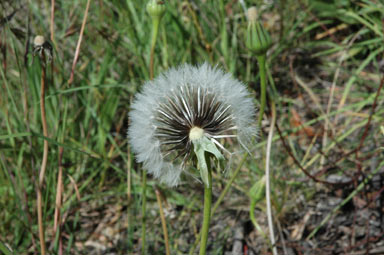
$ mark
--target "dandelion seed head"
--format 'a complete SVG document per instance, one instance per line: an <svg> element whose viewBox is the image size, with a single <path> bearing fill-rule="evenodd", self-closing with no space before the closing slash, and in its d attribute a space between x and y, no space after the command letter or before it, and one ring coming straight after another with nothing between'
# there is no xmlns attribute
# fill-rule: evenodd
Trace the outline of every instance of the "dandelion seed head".
<svg viewBox="0 0 384 255"><path fill-rule="evenodd" d="M130 112L130 126L128 132L129 140L138 162L142 162L145 169L155 177L171 186L176 186L179 182L181 172L188 170L187 165L193 155L193 145L192 140L205 136L212 140L222 151L232 154L232 149L224 147L225 141L237 142L247 149L252 138L256 135L255 116L255 108L251 98L244 85L219 69L210 67L207 63L196 67L187 64L177 68L169 70L155 79L144 84L141 93L137 94Z"/></svg>

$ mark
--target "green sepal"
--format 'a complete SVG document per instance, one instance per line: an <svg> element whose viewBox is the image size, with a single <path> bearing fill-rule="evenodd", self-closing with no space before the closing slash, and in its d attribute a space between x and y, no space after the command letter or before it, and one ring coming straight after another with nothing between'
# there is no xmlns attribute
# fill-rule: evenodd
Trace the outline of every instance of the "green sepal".
<svg viewBox="0 0 384 255"><path fill-rule="evenodd" d="M164 14L166 10L165 4L164 1L158 0L151 0L147 3L146 8L146 9L149 14L153 19L157 19L160 20Z"/></svg>
<svg viewBox="0 0 384 255"><path fill-rule="evenodd" d="M251 210L252 208L253 210L257 203L263 199L264 199L265 195L265 189L266 179L265 175L255 183L251 188L249 192L249 195L251 199Z"/></svg>
<svg viewBox="0 0 384 255"><path fill-rule="evenodd" d="M245 43L247 48L251 51L257 55L265 55L267 51L272 45L272 41L268 32L261 23L257 21L253 21L248 23L248 25L246 33Z"/></svg>
<svg viewBox="0 0 384 255"><path fill-rule="evenodd" d="M206 157L208 153L209 153L215 157L220 165L224 161L224 157L221 153L217 148L213 141L205 136L202 137L202 138L195 140L192 141L194 149L195 154L197 158L198 164L198 169L199 169L202 180L207 188L209 188L208 174L208 170L209 171Z"/></svg>

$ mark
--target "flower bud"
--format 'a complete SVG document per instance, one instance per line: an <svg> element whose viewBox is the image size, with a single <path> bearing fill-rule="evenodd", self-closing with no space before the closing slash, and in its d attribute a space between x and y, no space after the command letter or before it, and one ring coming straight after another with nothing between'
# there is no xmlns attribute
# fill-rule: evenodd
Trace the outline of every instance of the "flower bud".
<svg viewBox="0 0 384 255"><path fill-rule="evenodd" d="M155 18L160 19L163 15L164 14L166 9L164 1L160 0L150 0L147 5L146 8L146 9L149 14L153 19Z"/></svg>
<svg viewBox="0 0 384 255"><path fill-rule="evenodd" d="M43 45L46 41L44 37L45 36L37 35L34 39L34 46L37 47L43 46Z"/></svg>
<svg viewBox="0 0 384 255"><path fill-rule="evenodd" d="M248 9L248 25L246 33L245 43L247 48L251 51L257 55L262 55L266 54L267 50L271 47L272 43L271 39L267 30L258 22L257 17L257 11L255 7L252 7Z"/></svg>
<svg viewBox="0 0 384 255"><path fill-rule="evenodd" d="M264 175L261 179L256 182L251 188L249 192L249 197L250 195L252 205L256 205L256 203L257 203L265 197L265 192L266 176Z"/></svg>

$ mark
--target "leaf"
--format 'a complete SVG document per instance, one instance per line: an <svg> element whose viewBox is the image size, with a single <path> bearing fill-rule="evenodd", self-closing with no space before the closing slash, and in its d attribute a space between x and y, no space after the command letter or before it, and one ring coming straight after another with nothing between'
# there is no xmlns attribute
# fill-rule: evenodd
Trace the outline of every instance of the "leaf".
<svg viewBox="0 0 384 255"><path fill-rule="evenodd" d="M210 153L212 155L218 160L219 164L224 160L224 156L221 153L217 148L213 141L208 138L205 136L201 137L203 138L197 139L192 141L194 146L194 151L198 161L198 168L200 172L201 177L205 185L205 186L209 188L208 173L211 169L208 169L208 166L206 157L206 153Z"/></svg>

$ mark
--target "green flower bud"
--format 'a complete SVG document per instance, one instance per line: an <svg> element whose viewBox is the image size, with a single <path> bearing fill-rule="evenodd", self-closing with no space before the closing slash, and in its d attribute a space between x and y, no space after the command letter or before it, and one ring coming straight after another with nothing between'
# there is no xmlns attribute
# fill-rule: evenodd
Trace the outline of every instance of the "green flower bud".
<svg viewBox="0 0 384 255"><path fill-rule="evenodd" d="M268 32L257 20L257 12L255 7L252 7L248 9L248 25L246 33L245 43L247 48L251 51L257 55L265 55L268 49L271 47L272 43L271 39Z"/></svg>
<svg viewBox="0 0 384 255"><path fill-rule="evenodd" d="M265 196L265 192L266 176L264 175L261 179L256 182L251 188L249 192L249 195L251 199L251 205L253 205L252 208L254 208L257 203L262 200Z"/></svg>
<svg viewBox="0 0 384 255"><path fill-rule="evenodd" d="M164 1L160 0L150 0L146 6L146 9L149 14L153 19L158 18L156 19L161 19L161 18L164 14L166 9Z"/></svg>

